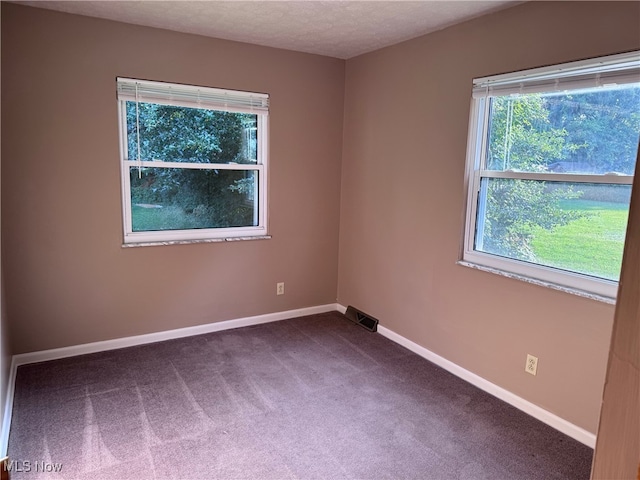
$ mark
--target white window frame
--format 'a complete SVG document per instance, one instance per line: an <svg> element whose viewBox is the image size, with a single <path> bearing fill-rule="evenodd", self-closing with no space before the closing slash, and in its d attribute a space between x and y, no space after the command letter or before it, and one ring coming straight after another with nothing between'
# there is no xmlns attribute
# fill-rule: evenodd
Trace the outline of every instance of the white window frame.
<svg viewBox="0 0 640 480"><path fill-rule="evenodd" d="M118 77L117 82L117 92L120 140L122 205L123 209L123 235L125 244L136 244L235 239L267 236L268 193L267 188L269 94L257 93L124 78ZM254 202L258 209L254 211L254 222L257 226L220 228L152 231L134 232L132 228L132 215L130 173L130 167L139 167L230 170L257 171L258 179ZM256 164L168 162L156 159L128 159L126 101L134 101L193 108L204 108L218 111L253 114L257 116L257 160Z"/></svg>
<svg viewBox="0 0 640 480"><path fill-rule="evenodd" d="M465 179L467 186L467 204L461 260L481 267L536 280L541 283L556 285L615 300L617 294L618 282L504 257L476 250L475 245L477 211L481 192L481 179L486 178L496 178L601 184L632 185L634 175L600 175L536 172L498 171L485 169L490 109L488 107L490 98L515 93L537 93L606 86L613 84L640 82L640 51L627 53L488 77L474 79L468 134Z"/></svg>

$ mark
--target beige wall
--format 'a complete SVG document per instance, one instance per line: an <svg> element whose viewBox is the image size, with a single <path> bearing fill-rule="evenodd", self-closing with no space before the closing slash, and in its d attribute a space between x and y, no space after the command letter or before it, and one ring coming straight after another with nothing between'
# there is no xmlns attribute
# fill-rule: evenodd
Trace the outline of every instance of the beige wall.
<svg viewBox="0 0 640 480"><path fill-rule="evenodd" d="M640 4L604 2L531 2L347 61L343 158L338 303L351 304L379 318L385 326L457 364L591 432L596 431L612 324L613 306L456 265L462 237L465 194L463 183L472 78L640 48ZM523 372L527 352L540 357L536 378Z"/></svg>
<svg viewBox="0 0 640 480"><path fill-rule="evenodd" d="M464 208L463 176L471 82L475 77L640 48L638 3L588 2L531 2L345 62L339 60L45 11L2 3L2 157L2 243L7 307L15 354L333 302L352 304L378 317L384 325L456 363L592 432L596 429L613 316L611 306L457 266ZM272 100L271 131L270 221L273 240L234 243L122 249L115 77L123 76L269 92ZM537 378L523 373L527 352L541 358ZM275 297L275 282L286 281L286 296Z"/></svg>
<svg viewBox="0 0 640 480"><path fill-rule="evenodd" d="M8 320L6 317L6 308L2 270L1 251L0 253L0 428L4 428L4 420L5 408L9 384L10 370L12 352L8 334ZM0 445L0 457L6 453L4 449L5 445ZM4 431L0 435L0 439L8 438ZM0 152L0 171L1 169L1 150Z"/></svg>
<svg viewBox="0 0 640 480"><path fill-rule="evenodd" d="M344 75L344 61L323 57L77 16L2 3L2 158L2 228L7 306L15 354L336 302ZM122 234L116 84L118 76L263 92L271 94L270 146L270 240L122 249ZM286 281L286 295L275 296L276 282Z"/></svg>

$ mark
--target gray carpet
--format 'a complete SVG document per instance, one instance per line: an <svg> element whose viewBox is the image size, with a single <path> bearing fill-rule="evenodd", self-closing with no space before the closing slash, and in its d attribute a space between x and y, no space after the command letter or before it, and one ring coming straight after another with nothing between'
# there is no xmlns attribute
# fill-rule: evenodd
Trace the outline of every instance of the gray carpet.
<svg viewBox="0 0 640 480"><path fill-rule="evenodd" d="M13 479L185 479L248 478L271 479L588 479L593 451L386 339L351 323L337 312L313 316L20 367L17 376L8 454L15 461L30 461L31 472L14 472ZM60 474L33 472L44 464L62 463Z"/></svg>

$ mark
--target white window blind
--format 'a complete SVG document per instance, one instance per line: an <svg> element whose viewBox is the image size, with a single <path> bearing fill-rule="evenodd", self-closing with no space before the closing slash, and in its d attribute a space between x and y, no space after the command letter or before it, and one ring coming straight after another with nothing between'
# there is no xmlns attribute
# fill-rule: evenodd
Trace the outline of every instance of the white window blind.
<svg viewBox="0 0 640 480"><path fill-rule="evenodd" d="M640 51L627 53L569 63L562 66L543 67L514 73L510 73L475 79L473 83L473 98L479 98L522 94L562 92L567 90L597 88L614 88L619 85L640 82Z"/></svg>
<svg viewBox="0 0 640 480"><path fill-rule="evenodd" d="M268 115L269 105L269 94L254 93L220 89L208 87L200 87L185 85L124 78L117 78L117 100L125 101L157 103L192 108L205 108L237 113L244 113Z"/></svg>

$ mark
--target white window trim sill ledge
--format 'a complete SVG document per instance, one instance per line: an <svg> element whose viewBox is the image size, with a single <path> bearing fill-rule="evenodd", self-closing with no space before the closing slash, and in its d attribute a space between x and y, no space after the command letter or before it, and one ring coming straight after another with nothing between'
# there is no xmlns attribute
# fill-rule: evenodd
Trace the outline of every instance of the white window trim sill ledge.
<svg viewBox="0 0 640 480"><path fill-rule="evenodd" d="M461 260L456 262L459 265L470 268L522 281L527 283L560 291L570 294L589 299L612 305L616 305L616 299L614 298L607 297L577 289L560 285L550 282L544 281L521 275L469 262Z"/></svg>
<svg viewBox="0 0 640 480"><path fill-rule="evenodd" d="M241 241L266 240L273 238L269 235L262 236L229 237L225 238L200 239L186 240L181 240L163 241L149 242L127 243L122 244L122 248L148 247L153 246L183 245L189 244L210 243L232 242Z"/></svg>

